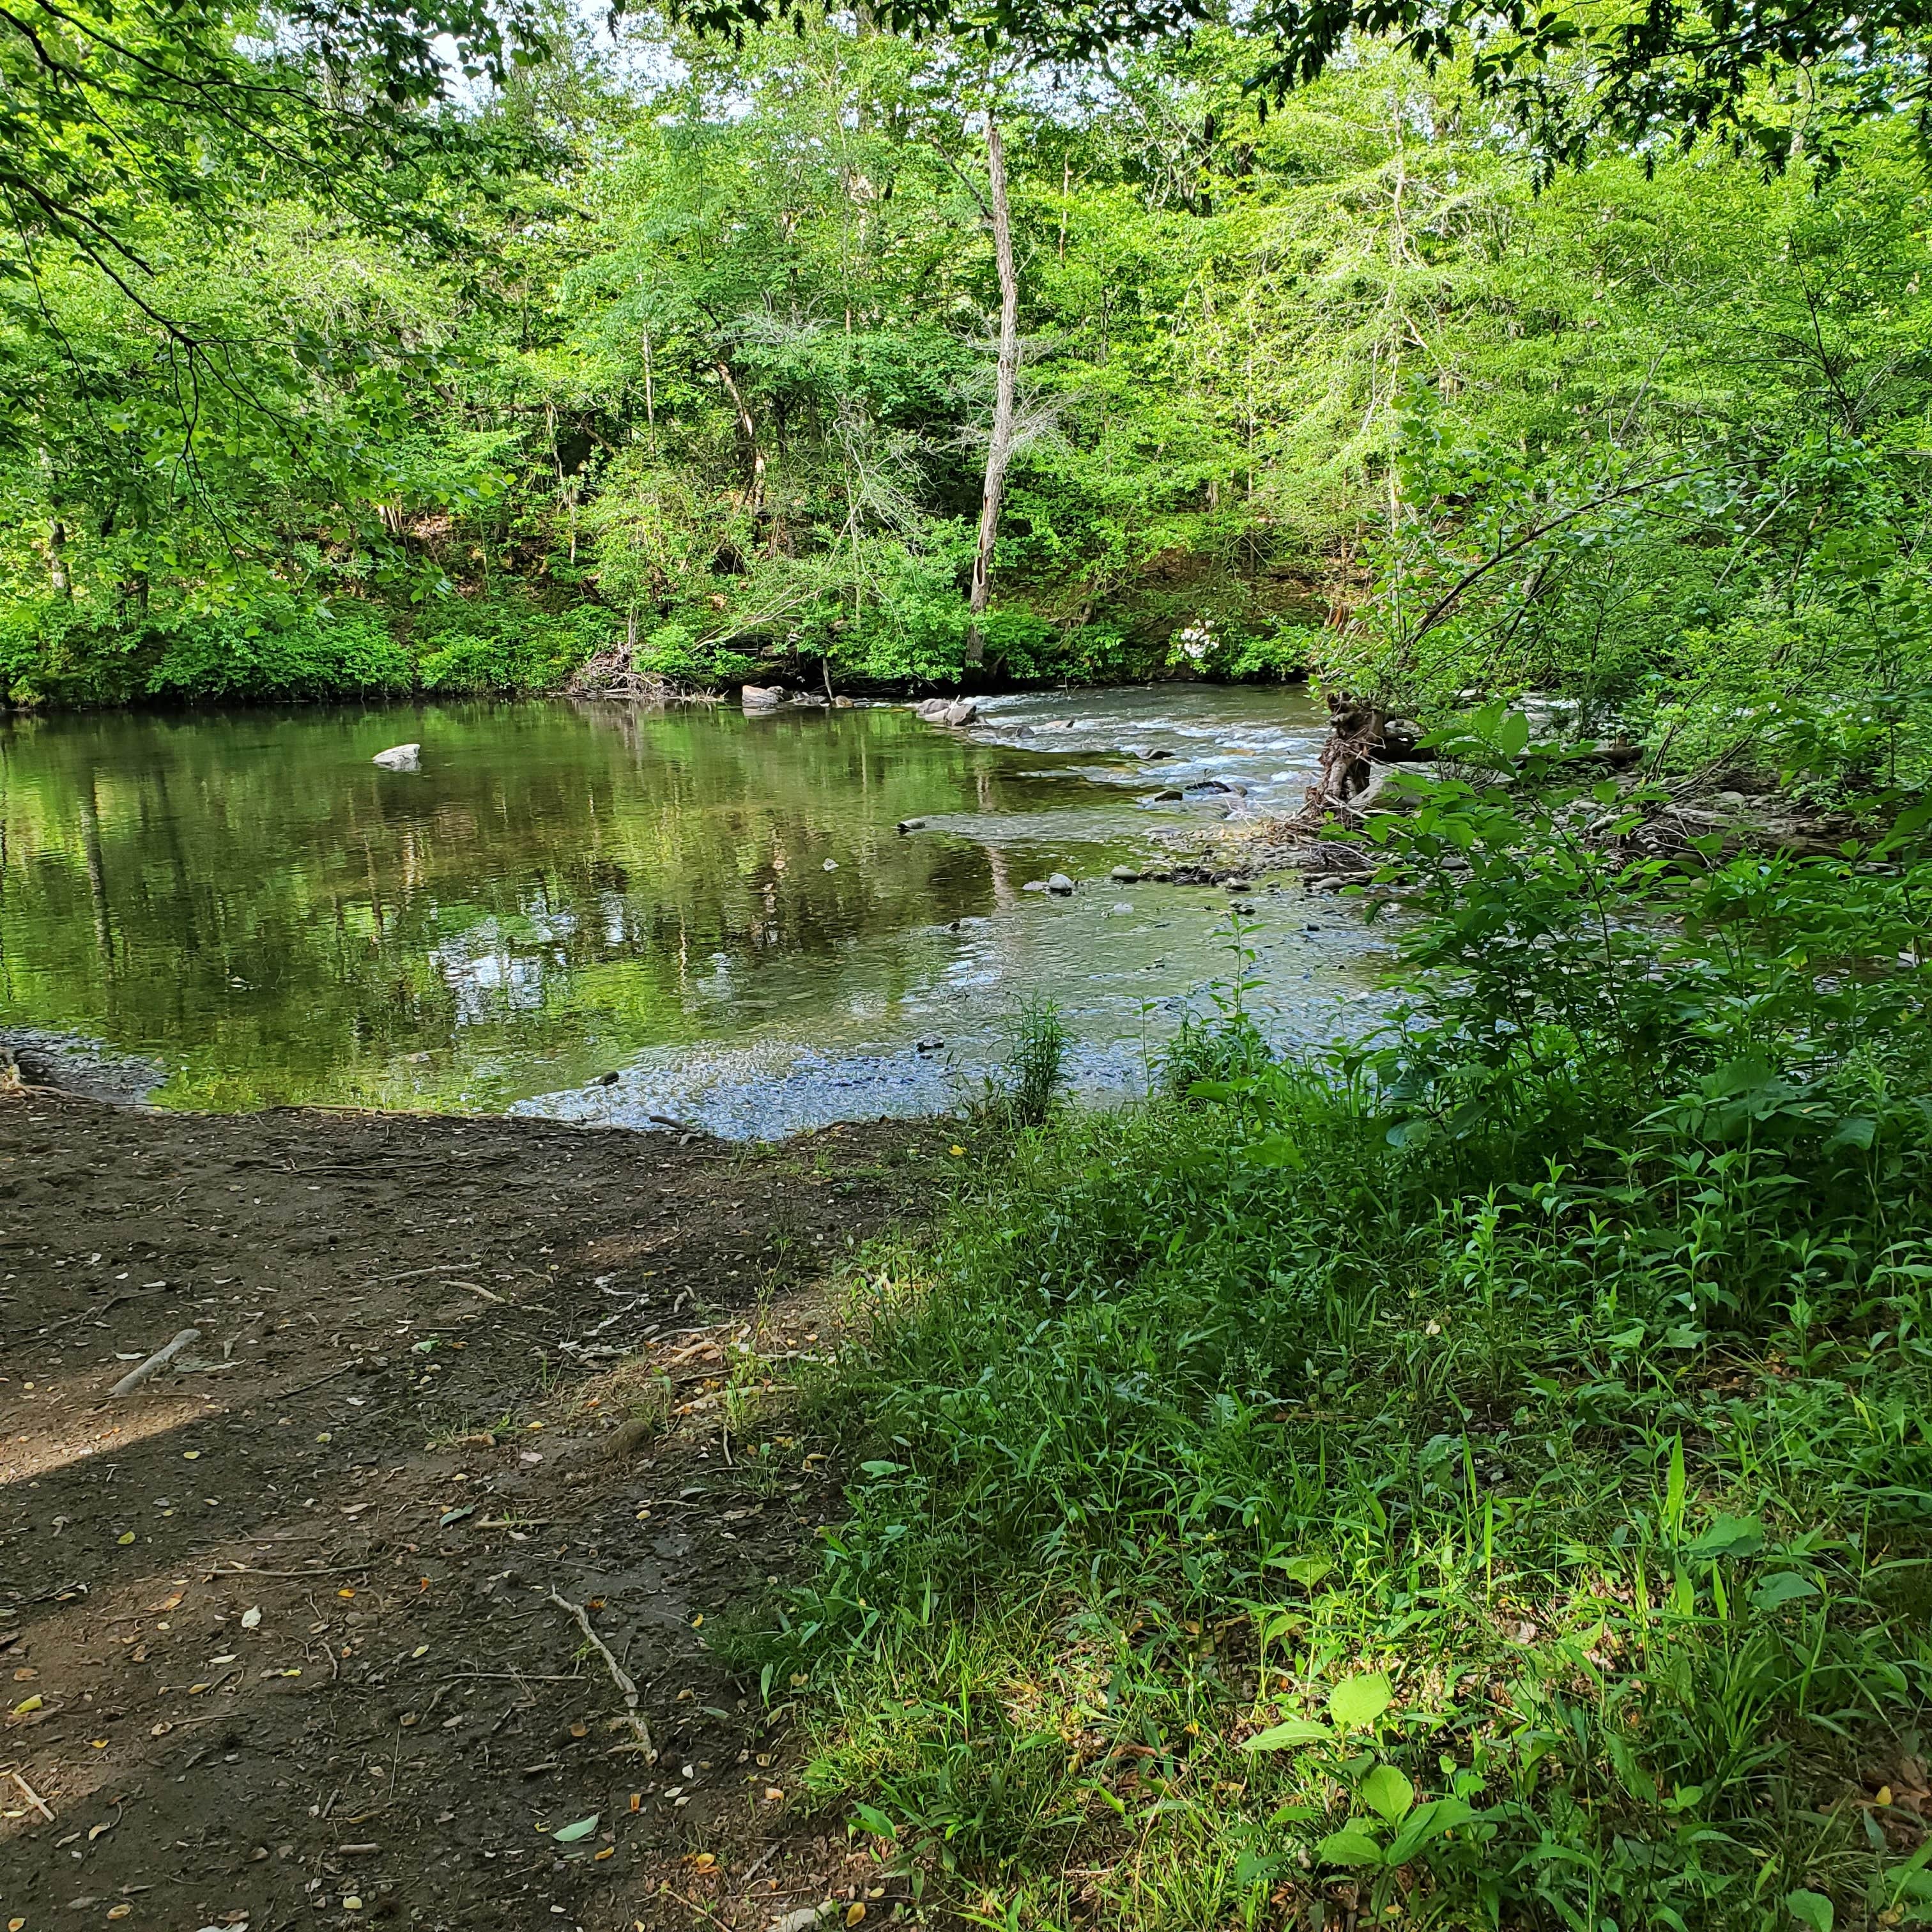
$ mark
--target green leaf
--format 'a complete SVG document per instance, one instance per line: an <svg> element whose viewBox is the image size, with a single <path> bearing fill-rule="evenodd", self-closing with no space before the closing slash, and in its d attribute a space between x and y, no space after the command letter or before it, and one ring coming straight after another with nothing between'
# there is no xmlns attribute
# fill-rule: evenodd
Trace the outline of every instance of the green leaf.
<svg viewBox="0 0 1932 1932"><path fill-rule="evenodd" d="M863 1474L875 1480L905 1472L908 1466L893 1461L874 1460L862 1462L860 1466Z"/></svg>
<svg viewBox="0 0 1932 1932"><path fill-rule="evenodd" d="M1454 1827L1473 1820L1477 1814L1465 1800L1453 1796L1426 1802L1415 1809L1388 1848L1384 1858L1391 1866L1407 1862L1421 1846Z"/></svg>
<svg viewBox="0 0 1932 1932"><path fill-rule="evenodd" d="M1414 1806L1414 1791L1411 1780L1396 1767L1384 1762L1370 1771L1358 1789L1361 1801L1392 1826L1399 1824Z"/></svg>
<svg viewBox="0 0 1932 1932"><path fill-rule="evenodd" d="M597 1828L601 1814L593 1814L559 1828L551 1834L554 1841L561 1844L574 1844L588 1837Z"/></svg>
<svg viewBox="0 0 1932 1932"><path fill-rule="evenodd" d="M1238 1891L1246 1892L1258 1885L1270 1882L1285 1862L1281 1857L1262 1856L1249 1850L1243 1850L1237 1862L1234 1883Z"/></svg>
<svg viewBox="0 0 1932 1932"><path fill-rule="evenodd" d="M1366 1833L1353 1827L1346 1827L1329 1835L1316 1849L1314 1856L1317 1863L1352 1866L1379 1866L1383 1862L1383 1851L1377 1841Z"/></svg>
<svg viewBox="0 0 1932 1932"><path fill-rule="evenodd" d="M1306 1168L1306 1160L1298 1148L1286 1136L1276 1132L1244 1148L1244 1156L1250 1164L1263 1168L1283 1168L1300 1171Z"/></svg>
<svg viewBox="0 0 1932 1932"><path fill-rule="evenodd" d="M1756 1519L1720 1515L1712 1526L1686 1546L1685 1556L1698 1561L1755 1556L1764 1547L1765 1533L1762 1522Z"/></svg>
<svg viewBox="0 0 1932 1932"><path fill-rule="evenodd" d="M1813 1932L1833 1932L1835 1910L1829 1898L1808 1890L1796 1890L1787 1894L1784 1901L1787 1910L1800 1924L1813 1929Z"/></svg>
<svg viewBox="0 0 1932 1932"><path fill-rule="evenodd" d="M1795 1572L1782 1572L1763 1580L1752 1592L1750 1600L1754 1609L1766 1612L1791 1602L1820 1594L1817 1586L1811 1579Z"/></svg>
<svg viewBox="0 0 1932 1932"><path fill-rule="evenodd" d="M1286 1558L1277 1558L1268 1559L1272 1565L1280 1570L1291 1581L1310 1588L1328 1574L1334 1567L1329 1559L1317 1555L1306 1555Z"/></svg>
<svg viewBox="0 0 1932 1932"><path fill-rule="evenodd" d="M1327 1704L1330 1715L1337 1724L1345 1728L1364 1728L1373 1724L1393 1702L1393 1690L1387 1676L1379 1672L1354 1676L1343 1680L1332 1688Z"/></svg>
<svg viewBox="0 0 1932 1932"><path fill-rule="evenodd" d="M863 1829L877 1838L889 1839L896 1838L896 1829L892 1820L875 1807L861 1802L855 1804L855 1813L858 1822Z"/></svg>
<svg viewBox="0 0 1932 1932"><path fill-rule="evenodd" d="M1306 1744L1332 1742L1334 1734L1328 1726L1310 1720L1296 1718L1283 1720L1244 1740L1240 1748L1250 1753L1271 1752Z"/></svg>
<svg viewBox="0 0 1932 1932"><path fill-rule="evenodd" d="M1682 1433L1673 1439L1669 1467L1664 1516L1666 1528L1673 1534L1680 1532L1687 1493L1687 1474Z"/></svg>

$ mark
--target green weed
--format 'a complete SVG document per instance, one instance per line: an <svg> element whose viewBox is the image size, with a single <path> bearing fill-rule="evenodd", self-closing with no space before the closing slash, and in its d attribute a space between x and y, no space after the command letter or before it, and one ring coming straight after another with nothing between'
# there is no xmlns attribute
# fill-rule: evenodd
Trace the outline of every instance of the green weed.
<svg viewBox="0 0 1932 1932"><path fill-rule="evenodd" d="M982 1923L1277 1926L1318 1918L1612 1932L1921 1922L1932 1910L1921 1820L1932 1647L1924 1613L1932 1550L1932 1277L1923 968L1900 937L1927 885L1910 827L1842 857L1640 866L1576 836L1570 804L1486 794L1479 776L1444 785L1384 836L1392 884L1429 888L1407 938L1406 1004L1382 1040L1292 1066L1257 1054L1236 982L1173 1056L1156 1099L1114 1115L1058 1114L973 1173L916 1274L931 1286L873 1299L869 1335L809 1410L858 1471L818 1576L784 1594L758 1636L768 1695L795 1696L813 1742L808 1786Z"/></svg>

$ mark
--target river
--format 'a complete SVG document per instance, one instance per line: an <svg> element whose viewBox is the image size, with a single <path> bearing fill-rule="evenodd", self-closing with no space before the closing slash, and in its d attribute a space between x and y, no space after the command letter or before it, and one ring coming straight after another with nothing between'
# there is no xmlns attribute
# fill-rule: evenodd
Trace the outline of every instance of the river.
<svg viewBox="0 0 1932 1932"><path fill-rule="evenodd" d="M651 711L554 700L21 717L0 722L0 1031L58 1055L72 1048L158 1106L231 1110L293 1102L514 1112L637 1126L658 1114L737 1137L771 1136L836 1120L939 1112L970 1097L1003 1058L1016 1007L1028 994L1053 999L1066 1016L1074 1088L1096 1099L1139 1091L1163 1037L1204 986L1232 976L1224 892L1108 875L1162 857L1161 832L1298 803L1326 728L1319 708L1300 691L1167 686L993 698L970 728L934 728L896 706L744 717L734 705ZM1325 1038L1360 1009L1375 966L1358 916L1292 884L1253 893L1257 1009L1286 1043ZM404 741L422 744L418 770L380 770L372 755ZM1025 889L1058 870L1078 884L1066 898Z"/></svg>

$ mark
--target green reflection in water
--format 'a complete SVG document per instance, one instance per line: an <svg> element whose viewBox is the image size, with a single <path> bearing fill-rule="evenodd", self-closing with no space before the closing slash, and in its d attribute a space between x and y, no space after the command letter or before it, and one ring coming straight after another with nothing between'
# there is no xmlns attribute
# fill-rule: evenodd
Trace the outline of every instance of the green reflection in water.
<svg viewBox="0 0 1932 1932"><path fill-rule="evenodd" d="M295 1101L492 1108L578 1085L638 1053L776 1033L822 1045L896 1043L898 1004L932 984L950 922L1048 916L1018 885L1079 851L1090 874L1145 846L1147 820L1134 790L1082 782L1096 754L975 741L884 708L746 719L728 706L640 714L609 706L482 703L184 716L110 716L15 720L0 727L0 1023L76 1032L163 1063L160 1103L229 1108ZM898 820L944 814L985 824L992 837L898 834ZM1222 712L1276 722L1306 701L1234 695ZM370 764L376 751L410 740L423 743L422 770L392 774Z"/></svg>

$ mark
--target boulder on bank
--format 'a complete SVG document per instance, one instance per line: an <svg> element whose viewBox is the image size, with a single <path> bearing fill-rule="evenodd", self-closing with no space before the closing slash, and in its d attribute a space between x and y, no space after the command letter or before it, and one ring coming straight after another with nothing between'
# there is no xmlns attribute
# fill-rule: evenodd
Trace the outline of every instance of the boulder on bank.
<svg viewBox="0 0 1932 1932"><path fill-rule="evenodd" d="M786 701L787 694L783 687L762 687L747 683L741 687L740 697L742 707L746 712L762 712L776 710Z"/></svg>
<svg viewBox="0 0 1932 1932"><path fill-rule="evenodd" d="M419 769L420 743L413 742L389 748L374 755L371 762L380 769L398 771L413 771Z"/></svg>

